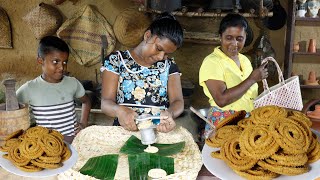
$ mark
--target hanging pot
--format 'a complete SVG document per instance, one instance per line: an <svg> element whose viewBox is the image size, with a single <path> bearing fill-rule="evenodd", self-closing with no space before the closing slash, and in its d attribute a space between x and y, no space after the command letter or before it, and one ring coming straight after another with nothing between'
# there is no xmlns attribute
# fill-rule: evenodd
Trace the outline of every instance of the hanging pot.
<svg viewBox="0 0 320 180"><path fill-rule="evenodd" d="M268 17L264 18L263 22L266 27L271 30L276 30L280 29L286 24L287 14L285 10L281 5L279 0L274 0L273 5L274 3L274 5L271 11L273 12L273 16L272 17Z"/></svg>
<svg viewBox="0 0 320 180"><path fill-rule="evenodd" d="M243 10L248 11L251 9L253 9L257 11L259 10L260 6L260 0L240 0L240 4ZM263 6L267 8L269 10L271 10L273 8L273 4L272 0L263 0Z"/></svg>

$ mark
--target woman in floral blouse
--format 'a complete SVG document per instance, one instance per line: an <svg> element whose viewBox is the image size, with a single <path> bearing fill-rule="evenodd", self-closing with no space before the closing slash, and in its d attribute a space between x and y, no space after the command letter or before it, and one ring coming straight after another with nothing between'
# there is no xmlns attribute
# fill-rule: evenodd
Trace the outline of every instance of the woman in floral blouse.
<svg viewBox="0 0 320 180"><path fill-rule="evenodd" d="M132 49L124 51L118 51L109 55L105 60L101 69L102 73L102 90L101 109L107 116L116 117L114 124L119 124L128 130L134 131L138 129L134 120L138 115L145 114L150 114L153 116L160 116L160 123L156 129L161 132L168 132L174 129L175 125L174 118L178 117L183 111L183 100L179 70L176 64L172 59L168 58L168 55L174 52L182 45L183 37L183 31L178 21L171 15L167 13L163 13L156 19L152 23L144 33L143 40L139 45Z"/></svg>

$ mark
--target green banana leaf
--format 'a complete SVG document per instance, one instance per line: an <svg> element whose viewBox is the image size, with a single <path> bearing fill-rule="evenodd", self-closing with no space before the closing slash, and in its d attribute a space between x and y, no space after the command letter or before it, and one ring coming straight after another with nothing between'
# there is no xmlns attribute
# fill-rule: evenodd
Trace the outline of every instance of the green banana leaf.
<svg viewBox="0 0 320 180"><path fill-rule="evenodd" d="M79 170L81 174L88 175L94 177L98 179L107 180L113 180L115 175L118 163L118 159L119 155L117 154L111 154L107 155L104 155L90 158L80 170Z"/></svg>
<svg viewBox="0 0 320 180"><path fill-rule="evenodd" d="M143 153L145 148L148 146L141 143L141 140L137 138L138 137L132 135L121 148L120 151L122 153L132 155ZM156 143L151 145L159 148L159 150L156 154L163 156L167 156L179 153L184 148L185 144L185 143L183 140L182 142L171 144L160 144Z"/></svg>
<svg viewBox="0 0 320 180"><path fill-rule="evenodd" d="M170 157L168 157L160 156L156 154L144 153L139 153L141 154L133 155L128 155L129 166L130 180L148 180L148 171L151 169L155 168L159 168L164 170L167 172L167 176L174 173L174 159Z"/></svg>

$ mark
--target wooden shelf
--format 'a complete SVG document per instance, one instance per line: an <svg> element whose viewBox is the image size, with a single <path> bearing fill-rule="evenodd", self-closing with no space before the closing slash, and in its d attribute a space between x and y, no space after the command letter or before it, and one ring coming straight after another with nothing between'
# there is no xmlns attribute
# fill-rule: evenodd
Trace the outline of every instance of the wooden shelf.
<svg viewBox="0 0 320 180"><path fill-rule="evenodd" d="M314 56L320 56L320 52L313 53L305 52L293 52L293 55L297 56L295 55L301 55Z"/></svg>
<svg viewBox="0 0 320 180"><path fill-rule="evenodd" d="M320 89L320 85L300 85L301 89Z"/></svg>
<svg viewBox="0 0 320 180"><path fill-rule="evenodd" d="M299 22L320 22L320 17L315 18L309 17L296 17L295 19L296 23Z"/></svg>

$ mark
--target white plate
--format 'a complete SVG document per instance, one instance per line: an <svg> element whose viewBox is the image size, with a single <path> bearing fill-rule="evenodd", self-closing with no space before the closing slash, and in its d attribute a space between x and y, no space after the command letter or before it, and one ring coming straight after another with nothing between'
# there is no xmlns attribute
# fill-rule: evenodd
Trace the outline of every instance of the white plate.
<svg viewBox="0 0 320 180"><path fill-rule="evenodd" d="M15 166L8 160L2 157L3 154L7 154L4 152L0 152L0 166L4 169L12 173L20 176L29 177L47 177L56 175L65 171L69 169L74 166L74 165L77 161L78 157L78 154L76 150L70 144L66 143L71 151L71 156L69 159L64 162L62 167L55 169L45 169L41 171L35 172L26 172L19 169Z"/></svg>
<svg viewBox="0 0 320 180"><path fill-rule="evenodd" d="M220 148L213 148L205 144L202 151L202 159L205 166L211 173L217 177L222 179L223 180L243 180L245 179L237 175L229 166L228 167L224 161L216 158L211 157L211 152L214 151L218 150ZM310 164L311 168L312 169L308 172L300 175L292 176L288 176L282 175L274 179L285 180L308 180L315 179L320 176L320 170L319 172L320 166L320 160L319 160L314 163ZM320 137L320 133L316 131L312 130L318 135L316 136Z"/></svg>

